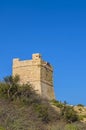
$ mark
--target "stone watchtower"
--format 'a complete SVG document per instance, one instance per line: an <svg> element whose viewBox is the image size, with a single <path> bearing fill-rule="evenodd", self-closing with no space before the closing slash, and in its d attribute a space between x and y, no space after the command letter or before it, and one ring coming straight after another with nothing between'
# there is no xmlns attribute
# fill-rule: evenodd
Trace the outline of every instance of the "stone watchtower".
<svg viewBox="0 0 86 130"><path fill-rule="evenodd" d="M26 60L22 61L17 58L15 59L13 59L13 76L17 75L16 74L20 76L20 82L22 83L26 83L30 82L34 88L36 91L37 89L38 94L39 94L44 98L46 98L50 100L55 99L53 85L53 69L51 65L47 62L43 61L40 54L38 52L37 54L33 54L32 56L32 60Z"/></svg>

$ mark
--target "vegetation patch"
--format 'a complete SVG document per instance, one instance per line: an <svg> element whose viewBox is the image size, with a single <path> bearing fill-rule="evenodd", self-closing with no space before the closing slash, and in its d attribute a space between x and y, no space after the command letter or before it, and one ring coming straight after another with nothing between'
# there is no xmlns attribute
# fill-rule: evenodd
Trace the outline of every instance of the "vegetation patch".
<svg viewBox="0 0 86 130"><path fill-rule="evenodd" d="M86 117L81 117L77 115L72 106L69 106L68 104L58 101L54 100L50 102L50 101L43 99L35 92L30 84L24 84L20 85L19 82L19 76L11 77L13 76L6 76L2 82L0 82L0 127L1 125L0 130L85 130L86 126L83 125L85 124L79 122L80 119ZM52 103L55 107L60 109L60 112L56 111L56 109L51 105ZM79 125L75 124L78 122Z"/></svg>

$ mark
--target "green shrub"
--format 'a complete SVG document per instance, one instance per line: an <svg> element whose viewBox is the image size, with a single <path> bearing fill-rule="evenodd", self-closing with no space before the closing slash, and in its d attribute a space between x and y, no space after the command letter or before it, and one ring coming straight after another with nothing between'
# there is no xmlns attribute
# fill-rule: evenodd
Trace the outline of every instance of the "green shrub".
<svg viewBox="0 0 86 130"><path fill-rule="evenodd" d="M7 130L2 127L0 127L0 130Z"/></svg>
<svg viewBox="0 0 86 130"><path fill-rule="evenodd" d="M83 104L79 104L76 106L84 107L84 105Z"/></svg>
<svg viewBox="0 0 86 130"><path fill-rule="evenodd" d="M53 100L51 101L53 104L54 105L57 107L61 108L65 105L63 103L56 100Z"/></svg>
<svg viewBox="0 0 86 130"><path fill-rule="evenodd" d="M19 77L18 76L12 77L13 76L9 76L5 77L3 82L0 83L0 97L2 97L10 100L11 101L18 100L16 99L21 100L19 101L25 104L28 104L29 105L39 100L41 99L37 97L39 96L35 93L35 89L34 91L31 85L32 84L27 83L29 84L24 84L20 85L19 82Z"/></svg>
<svg viewBox="0 0 86 130"><path fill-rule="evenodd" d="M86 118L86 115L79 115L79 120L84 120L82 119Z"/></svg>
<svg viewBox="0 0 86 130"><path fill-rule="evenodd" d="M79 120L83 120L84 116L83 115L79 115Z"/></svg>
<svg viewBox="0 0 86 130"><path fill-rule="evenodd" d="M80 129L76 126L72 124L68 124L66 125L64 130L78 130Z"/></svg>
<svg viewBox="0 0 86 130"><path fill-rule="evenodd" d="M64 119L68 122L74 122L79 120L79 118L75 111L74 111L73 107L69 106L64 106L61 110L61 114Z"/></svg>
<svg viewBox="0 0 86 130"><path fill-rule="evenodd" d="M42 119L43 122L48 123L50 119L49 118L48 110L48 106L47 106L44 104L35 104L34 106L35 110L38 114L38 117Z"/></svg>
<svg viewBox="0 0 86 130"><path fill-rule="evenodd" d="M14 98L17 93L18 88L19 76L16 75L15 77L11 76L9 76L5 77L3 82L0 83L0 96L8 98L11 100L13 99L13 96Z"/></svg>

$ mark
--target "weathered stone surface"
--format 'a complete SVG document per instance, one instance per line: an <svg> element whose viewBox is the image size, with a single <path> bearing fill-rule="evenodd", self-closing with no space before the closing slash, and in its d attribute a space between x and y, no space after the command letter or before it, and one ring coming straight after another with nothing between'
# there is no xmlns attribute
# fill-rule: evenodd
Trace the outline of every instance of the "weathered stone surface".
<svg viewBox="0 0 86 130"><path fill-rule="evenodd" d="M50 99L55 99L53 85L53 69L51 65L47 62L43 61L40 54L38 52L37 54L33 54L32 56L32 60L28 60L22 61L17 58L15 59L13 59L13 76L17 75L16 74L20 76L20 82L22 83L26 83L30 82L34 88L43 98L46 98L52 100Z"/></svg>

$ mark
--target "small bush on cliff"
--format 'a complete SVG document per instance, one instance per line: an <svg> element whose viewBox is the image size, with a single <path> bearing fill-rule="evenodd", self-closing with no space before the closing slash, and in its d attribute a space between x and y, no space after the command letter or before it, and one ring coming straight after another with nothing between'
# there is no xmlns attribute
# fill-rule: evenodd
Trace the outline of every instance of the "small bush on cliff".
<svg viewBox="0 0 86 130"><path fill-rule="evenodd" d="M60 102L55 100L53 100L51 101L54 106L55 104L55 106L60 108L61 112L61 117L67 122L74 122L79 120L79 117L74 110L72 106L70 106L65 103Z"/></svg>
<svg viewBox="0 0 86 130"><path fill-rule="evenodd" d="M18 91L18 87L19 85L18 84L19 80L19 76L11 77L13 76L8 76L6 77L5 77L3 82L0 83L0 95L3 97L5 97L11 100L17 95Z"/></svg>
<svg viewBox="0 0 86 130"><path fill-rule="evenodd" d="M54 100L51 101L53 105L57 106L55 107L63 108L64 104L61 102L54 99Z"/></svg>
<svg viewBox="0 0 86 130"><path fill-rule="evenodd" d="M76 106L83 107L85 106L83 104L79 104Z"/></svg>
<svg viewBox="0 0 86 130"><path fill-rule="evenodd" d="M19 83L19 79L20 80L18 75L14 76L16 77L10 76L5 77L3 82L0 83L0 97L2 97L8 99L10 100L8 101L13 101L18 99L22 102L29 105L30 104L34 102L36 102L41 99L38 98L38 96L35 92L35 89L34 91L31 85L32 84L24 84L20 85Z"/></svg>
<svg viewBox="0 0 86 130"><path fill-rule="evenodd" d="M35 104L34 106L35 110L38 114L38 117L41 118L44 123L48 123L50 120L48 110L48 106L44 104Z"/></svg>
<svg viewBox="0 0 86 130"><path fill-rule="evenodd" d="M69 106L65 105L67 106L64 106L61 110L61 114L62 116L66 121L71 123L72 122L78 121L79 119L79 117L74 110L73 107Z"/></svg>
<svg viewBox="0 0 86 130"><path fill-rule="evenodd" d="M72 124L68 124L66 125L64 130L80 130L78 126Z"/></svg>

